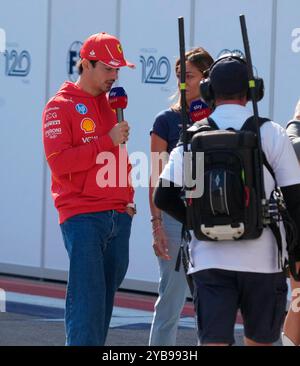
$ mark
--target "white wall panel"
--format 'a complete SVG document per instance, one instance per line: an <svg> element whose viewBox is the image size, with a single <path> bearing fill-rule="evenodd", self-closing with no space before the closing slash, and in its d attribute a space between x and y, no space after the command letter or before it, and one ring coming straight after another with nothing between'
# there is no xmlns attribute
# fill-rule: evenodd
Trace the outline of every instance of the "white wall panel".
<svg viewBox="0 0 300 366"><path fill-rule="evenodd" d="M288 120L292 118L297 101L300 97L300 21L299 17L300 11L300 2L297 0L290 0L287 2L280 0L278 1L277 20L277 30L276 35L277 39L276 48L276 60L275 83L274 119L285 126Z"/></svg>
<svg viewBox="0 0 300 366"><path fill-rule="evenodd" d="M264 79L266 91L264 99L259 104L259 110L260 114L265 116L269 114L270 78L272 35L272 20L273 0L261 0L229 0L225 1L221 0L214 0L209 2L202 0L197 0L195 12L195 45L201 45L208 49L215 59L221 50L227 49L232 50L238 49L244 52L239 16L241 14L245 14L253 65L258 70L258 75Z"/></svg>
<svg viewBox="0 0 300 366"><path fill-rule="evenodd" d="M7 45L5 54L0 54L0 121L1 127L0 160L1 170L0 189L1 193L0 204L1 210L0 233L0 262L5 263L36 267L40 265L41 247L42 214L43 156L41 138L41 115L45 99L47 7L47 0L13 0L9 1L1 1L0 27L6 30Z"/></svg>
<svg viewBox="0 0 300 366"><path fill-rule="evenodd" d="M178 35L178 23L177 19L180 15L185 17L186 43L188 49L190 34L190 1L178 0L154 0L148 1L140 0L121 1L121 26L120 36L126 57L132 62L136 64L136 70L122 69L120 73L120 85L124 87L128 94L128 107L124 114L131 126L131 133L128 145L129 153L142 152L147 154L149 164L150 139L149 132L153 124L155 115L160 111L167 108L171 103L168 98L176 91L176 80L174 74L174 63L179 54ZM136 201L138 208L138 214L134 219L130 244L130 264L126 279L157 282L159 278L157 261L152 248L152 240L148 199L148 188L138 187L136 191ZM148 61L152 59L151 65L145 66ZM159 62L163 63L159 74ZM153 66L155 61L157 67Z"/></svg>

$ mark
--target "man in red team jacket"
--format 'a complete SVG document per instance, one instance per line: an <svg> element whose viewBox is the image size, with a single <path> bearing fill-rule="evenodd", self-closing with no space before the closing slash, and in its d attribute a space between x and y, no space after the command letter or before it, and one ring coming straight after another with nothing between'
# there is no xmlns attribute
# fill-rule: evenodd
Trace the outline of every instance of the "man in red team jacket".
<svg viewBox="0 0 300 366"><path fill-rule="evenodd" d="M114 296L126 273L128 266L130 229L132 218L135 212L133 200L134 191L130 184L129 176L131 167L128 161L127 150L118 146L129 139L129 127L126 121L117 124L116 114L109 105L106 94L118 77L119 68L124 66L135 67L125 60L119 40L106 33L99 33L91 36L85 41L80 52L80 60L78 64L79 78L76 83L65 82L56 94L47 104L43 113L43 139L46 157L52 174L52 194L55 206L58 210L61 230L70 262L65 315L67 345L104 345L112 313ZM108 186L101 171L103 167L115 179L110 179ZM113 163L107 164L107 157L113 158Z"/></svg>

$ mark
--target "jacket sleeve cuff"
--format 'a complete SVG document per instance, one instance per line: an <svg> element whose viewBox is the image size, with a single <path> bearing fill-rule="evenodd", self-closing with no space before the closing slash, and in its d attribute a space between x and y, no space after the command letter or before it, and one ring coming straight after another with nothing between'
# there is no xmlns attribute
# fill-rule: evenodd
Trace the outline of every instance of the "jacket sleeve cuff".
<svg viewBox="0 0 300 366"><path fill-rule="evenodd" d="M97 142L98 152L107 151L112 151L115 146L111 137L107 134L108 135L101 136Z"/></svg>

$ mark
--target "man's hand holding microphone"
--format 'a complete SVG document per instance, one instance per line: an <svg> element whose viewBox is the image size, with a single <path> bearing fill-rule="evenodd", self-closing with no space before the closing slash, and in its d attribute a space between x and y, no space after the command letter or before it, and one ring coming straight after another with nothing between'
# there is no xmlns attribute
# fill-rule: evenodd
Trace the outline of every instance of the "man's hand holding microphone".
<svg viewBox="0 0 300 366"><path fill-rule="evenodd" d="M113 127L109 133L109 135L113 141L114 145L116 146L120 144L122 144L128 141L129 132L130 128L127 121L121 121Z"/></svg>
<svg viewBox="0 0 300 366"><path fill-rule="evenodd" d="M109 97L109 102L112 109L116 110L118 124L115 125L109 133L109 135L113 141L115 146L121 144L122 148L128 140L130 127L129 128L128 122L124 121L124 116L123 111L127 106L128 99L125 90L121 87L115 87L110 90Z"/></svg>

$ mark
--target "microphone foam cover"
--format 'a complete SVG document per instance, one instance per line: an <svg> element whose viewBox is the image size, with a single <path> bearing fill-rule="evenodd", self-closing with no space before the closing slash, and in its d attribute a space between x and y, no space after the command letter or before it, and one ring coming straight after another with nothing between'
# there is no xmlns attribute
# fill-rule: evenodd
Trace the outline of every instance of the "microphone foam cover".
<svg viewBox="0 0 300 366"><path fill-rule="evenodd" d="M190 106L190 115L191 119L194 123L203 119L209 117L212 111L211 110L206 103L199 99L192 102Z"/></svg>
<svg viewBox="0 0 300 366"><path fill-rule="evenodd" d="M116 109L118 108L125 109L127 106L128 100L127 95L123 87L115 87L111 89L109 93L109 102L112 109Z"/></svg>

